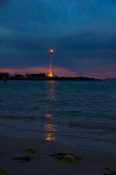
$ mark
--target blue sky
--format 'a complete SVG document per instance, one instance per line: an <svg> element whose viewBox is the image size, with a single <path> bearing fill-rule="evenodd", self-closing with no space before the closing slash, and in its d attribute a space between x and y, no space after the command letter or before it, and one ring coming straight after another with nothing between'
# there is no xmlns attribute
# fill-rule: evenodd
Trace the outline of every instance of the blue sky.
<svg viewBox="0 0 116 175"><path fill-rule="evenodd" d="M38 67L38 70L43 67L47 67L49 63L48 50L49 47L53 47L55 50L54 63L56 68L60 67L65 70L69 70L69 75L71 71L76 75L90 76L101 77L116 77L116 9L116 1L114 0L69 0L10 0L2 0L0 3L0 64L1 70L7 68L31 68Z"/></svg>

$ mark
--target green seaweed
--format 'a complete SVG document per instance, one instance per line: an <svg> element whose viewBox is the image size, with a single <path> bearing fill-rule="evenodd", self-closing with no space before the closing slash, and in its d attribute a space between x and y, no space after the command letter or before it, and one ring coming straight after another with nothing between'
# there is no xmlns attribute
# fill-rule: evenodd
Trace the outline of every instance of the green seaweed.
<svg viewBox="0 0 116 175"><path fill-rule="evenodd" d="M27 162L31 161L31 158L28 156L22 156L18 157L15 157L11 159L13 160L17 160L21 162Z"/></svg>
<svg viewBox="0 0 116 175"><path fill-rule="evenodd" d="M23 151L27 154L32 154L30 155L35 154L36 154L36 151L35 150L31 148L28 148Z"/></svg>
<svg viewBox="0 0 116 175"><path fill-rule="evenodd" d="M74 154L64 153L58 153L50 156L54 157L58 162L65 164L72 164L79 163L80 160L82 160L81 157L73 155Z"/></svg>
<svg viewBox="0 0 116 175"><path fill-rule="evenodd" d="M110 172L110 175L116 175L116 166L112 166L104 168L109 172Z"/></svg>
<svg viewBox="0 0 116 175"><path fill-rule="evenodd" d="M116 174L116 166L112 166L105 168L109 171L114 173L115 172Z"/></svg>
<svg viewBox="0 0 116 175"><path fill-rule="evenodd" d="M0 168L0 175L6 174L6 169L2 168Z"/></svg>

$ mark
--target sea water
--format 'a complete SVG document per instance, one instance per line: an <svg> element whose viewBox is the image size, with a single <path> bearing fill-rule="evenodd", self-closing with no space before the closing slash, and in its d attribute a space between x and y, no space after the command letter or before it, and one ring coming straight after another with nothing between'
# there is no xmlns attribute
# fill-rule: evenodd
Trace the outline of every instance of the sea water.
<svg viewBox="0 0 116 175"><path fill-rule="evenodd" d="M111 152L116 152L116 81L111 80L103 81L9 81L5 82L0 80L0 135L4 135L8 136L19 137L44 139L48 142L59 142L71 145L76 147L80 149L94 149Z"/></svg>

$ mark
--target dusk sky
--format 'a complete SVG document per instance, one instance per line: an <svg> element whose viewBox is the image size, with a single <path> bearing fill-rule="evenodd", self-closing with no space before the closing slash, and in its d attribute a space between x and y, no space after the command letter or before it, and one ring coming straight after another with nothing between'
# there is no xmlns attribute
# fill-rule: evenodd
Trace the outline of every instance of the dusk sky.
<svg viewBox="0 0 116 175"><path fill-rule="evenodd" d="M53 47L55 49L54 62L54 70L55 74L59 75L72 76L87 76L101 78L110 78L108 77L116 78L116 0L0 0L0 71L19 72L19 73L26 72L48 72L49 59L48 52L49 47Z"/></svg>

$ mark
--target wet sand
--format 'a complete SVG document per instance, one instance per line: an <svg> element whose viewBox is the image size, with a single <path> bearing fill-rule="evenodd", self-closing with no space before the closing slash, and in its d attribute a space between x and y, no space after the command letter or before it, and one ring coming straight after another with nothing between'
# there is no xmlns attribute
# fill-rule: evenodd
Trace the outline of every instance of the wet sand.
<svg viewBox="0 0 116 175"><path fill-rule="evenodd" d="M89 150L79 150L78 148L74 148L69 146L57 143L54 143L37 140L28 139L16 138L1 136L0 137L0 168L2 168L5 170L5 174L12 175L48 175L46 174L55 175L103 175L108 172L105 169L105 168L113 165L116 166L116 154L110 153L101 152ZM62 163L50 156L52 154L56 154L59 153L69 153L78 156L82 158L78 163L72 163L66 164ZM24 150L29 149L27 148L31 148L36 151L35 152L35 153L31 155L27 155L27 154ZM24 157L27 156L31 159L23 162L19 161L21 160L16 160L17 157Z"/></svg>

